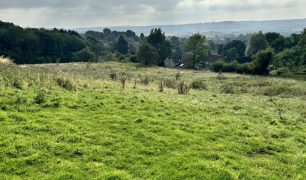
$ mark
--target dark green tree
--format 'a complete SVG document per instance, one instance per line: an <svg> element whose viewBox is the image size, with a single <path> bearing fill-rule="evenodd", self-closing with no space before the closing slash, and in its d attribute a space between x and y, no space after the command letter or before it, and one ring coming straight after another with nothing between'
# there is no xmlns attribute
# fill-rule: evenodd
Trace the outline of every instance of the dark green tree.
<svg viewBox="0 0 306 180"><path fill-rule="evenodd" d="M95 59L96 58L94 53L88 48L84 48L83 50L73 53L73 60L76 61L86 62L90 61L94 61Z"/></svg>
<svg viewBox="0 0 306 180"><path fill-rule="evenodd" d="M195 67L196 63L200 61L200 60L204 60L205 56L209 55L208 54L208 47L205 45L206 37L199 34L199 33L195 33L197 34L192 35L187 41L185 45L185 49L188 51L191 51L193 55L193 67Z"/></svg>
<svg viewBox="0 0 306 180"><path fill-rule="evenodd" d="M251 56L255 55L258 51L266 49L268 47L268 43L264 34L260 31L261 32L252 35L248 43L246 53L247 55Z"/></svg>
<svg viewBox="0 0 306 180"><path fill-rule="evenodd" d="M233 40L224 45L223 50L223 52L224 56L228 58L229 59L233 60L239 57L243 57L245 54L246 47L245 43L239 40Z"/></svg>
<svg viewBox="0 0 306 180"><path fill-rule="evenodd" d="M143 33L140 34L140 39L141 41L145 41L145 37Z"/></svg>
<svg viewBox="0 0 306 180"><path fill-rule="evenodd" d="M158 52L156 48L147 43L143 43L145 44L141 44L138 50L137 55L137 61L145 66L157 65L159 61L158 58Z"/></svg>
<svg viewBox="0 0 306 180"><path fill-rule="evenodd" d="M278 39L281 35L279 33L273 32L269 32L265 34L266 39L269 44L271 44L274 40Z"/></svg>
<svg viewBox="0 0 306 180"><path fill-rule="evenodd" d="M159 61L158 65L160 66L164 66L164 60L169 57L170 57L172 52L171 49L171 43L167 40L166 39L165 35L160 28L154 28L156 29L152 29L149 36L148 35L147 41L148 43L157 49L159 56Z"/></svg>
<svg viewBox="0 0 306 180"><path fill-rule="evenodd" d="M122 54L127 54L129 50L128 43L121 34L115 46L115 50Z"/></svg>
<svg viewBox="0 0 306 180"><path fill-rule="evenodd" d="M269 48L264 50L258 51L254 58L253 65L254 63L254 69L256 74L267 75L269 74L269 72L268 68L273 59L274 55L274 53L272 49Z"/></svg>

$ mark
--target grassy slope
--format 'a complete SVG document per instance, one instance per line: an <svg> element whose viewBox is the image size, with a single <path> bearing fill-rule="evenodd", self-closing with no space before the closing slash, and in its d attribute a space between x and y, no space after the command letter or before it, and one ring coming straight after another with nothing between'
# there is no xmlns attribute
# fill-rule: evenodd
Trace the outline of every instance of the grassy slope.
<svg viewBox="0 0 306 180"><path fill-rule="evenodd" d="M306 179L306 126L306 82L284 79L268 79L264 77L256 77L228 74L218 79L216 74L207 72L185 71L181 72L183 80L190 81L201 79L207 83L209 90L193 90L187 95L178 95L176 89L166 88L164 93L159 92L156 83L159 79L175 81L176 70L169 70L157 68L140 69L128 64L106 63L90 65L83 64L16 67L0 67L0 108L0 177L9 179L13 178L46 179L83 179L88 178L109 179L181 179L185 178L208 179L266 179ZM130 77L125 90L121 90L119 82L113 82L108 79L110 71L127 73ZM77 91L70 91L56 85L54 77L67 76L77 87ZM154 82L147 86L139 84L133 90L133 79L141 80L146 76L153 77ZM46 102L39 104L32 103L36 96L44 88Z"/></svg>

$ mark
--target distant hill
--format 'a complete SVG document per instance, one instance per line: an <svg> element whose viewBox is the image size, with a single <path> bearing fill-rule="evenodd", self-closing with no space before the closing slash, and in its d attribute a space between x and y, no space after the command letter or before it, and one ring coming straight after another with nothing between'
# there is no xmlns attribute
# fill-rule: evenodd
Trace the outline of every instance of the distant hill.
<svg viewBox="0 0 306 180"><path fill-rule="evenodd" d="M130 30L134 31L138 34L143 33L148 34L152 28L157 27L161 27L165 31L167 35L186 36L196 32L204 33L211 36L219 34L243 34L252 33L260 31L267 32L278 32L284 35L286 35L294 33L298 33L303 30L306 26L306 19L293 19L291 20L280 20L258 21L232 21L214 22L191 24L169 25L163 25L141 26L119 26L107 27L112 30L119 31L123 31ZM76 28L75 30L80 33L84 33L89 30L101 31L106 27L93 27L91 28Z"/></svg>

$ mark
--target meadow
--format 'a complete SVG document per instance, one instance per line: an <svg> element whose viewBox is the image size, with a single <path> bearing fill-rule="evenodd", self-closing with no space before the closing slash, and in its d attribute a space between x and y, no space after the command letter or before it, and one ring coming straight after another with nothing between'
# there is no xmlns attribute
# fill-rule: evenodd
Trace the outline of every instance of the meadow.
<svg viewBox="0 0 306 180"><path fill-rule="evenodd" d="M242 75L201 71L157 68L159 67L144 68L130 63L103 62L105 63L82 63L35 65L16 65L8 63L0 64L0 179L302 179L306 179L306 80L273 77ZM183 94L178 93L179 85L186 85L187 89Z"/></svg>

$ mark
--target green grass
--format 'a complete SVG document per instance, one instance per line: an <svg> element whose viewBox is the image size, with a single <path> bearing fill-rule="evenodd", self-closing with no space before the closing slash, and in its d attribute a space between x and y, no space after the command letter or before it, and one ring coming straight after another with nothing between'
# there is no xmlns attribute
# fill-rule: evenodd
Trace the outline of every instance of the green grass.
<svg viewBox="0 0 306 180"><path fill-rule="evenodd" d="M29 66L0 66L0 179L306 179L306 82L297 80L228 74L219 75L211 72L181 70L181 80L175 80L179 70L158 68L139 68L133 65L116 63L103 63L99 64L72 64ZM179 95L175 86L181 81L190 82L204 82L205 88L193 89L186 95ZM114 71L119 78L123 72L128 78L125 90L121 88L120 80L114 81L109 77ZM159 92L159 81L169 82L163 93ZM150 81L148 85L140 83L147 77Z"/></svg>

